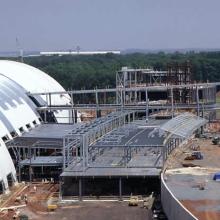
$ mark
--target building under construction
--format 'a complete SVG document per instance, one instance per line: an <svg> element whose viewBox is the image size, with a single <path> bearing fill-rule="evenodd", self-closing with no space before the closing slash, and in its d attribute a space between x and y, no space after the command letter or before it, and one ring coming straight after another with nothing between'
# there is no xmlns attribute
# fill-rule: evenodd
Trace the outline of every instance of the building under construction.
<svg viewBox="0 0 220 220"><path fill-rule="evenodd" d="M209 103L215 103L216 99L216 88L207 84L206 87L204 83L200 88L199 85L190 86L193 84L193 78L192 67L189 61L182 64L177 63L167 64L167 71L159 71L151 69L130 69L126 67L122 68L122 70L117 72L116 77L116 88L118 88L117 97L117 103L132 104L136 104L141 102L146 101L146 92L140 89L140 87L153 87L148 89L149 93L147 99L154 101L160 100L162 103L163 99L169 103L180 104L190 104L197 103L197 99L202 99L204 104Z"/></svg>
<svg viewBox="0 0 220 220"><path fill-rule="evenodd" d="M27 103L28 109L27 116L32 115L31 121L26 121L21 125L17 125L16 129L11 130L5 113L4 121L10 131L2 134L2 141L9 152L16 169L12 173L12 179L8 178L8 183L25 180L30 182L43 179L52 179L60 183L60 198L69 200L99 197L116 197L121 199L132 194L146 195L151 191L159 190L160 180L160 173L169 154L195 133L201 133L207 122L215 117L215 112L219 107L216 103L216 87L219 83L192 83L192 70L189 62L182 64L169 64L166 71L150 69L132 69L125 67L116 73L116 88L72 91L67 91L58 86L49 92L45 90L26 88L26 92L20 89L18 94L22 94L22 98L15 100L22 105L22 99ZM91 112L90 120L85 122L80 120L85 112ZM2 183L2 192L7 188ZM18 65L5 61L7 65ZM90 100L81 98L87 96ZM38 72L37 76L43 74ZM15 98L15 93L11 93Z"/></svg>

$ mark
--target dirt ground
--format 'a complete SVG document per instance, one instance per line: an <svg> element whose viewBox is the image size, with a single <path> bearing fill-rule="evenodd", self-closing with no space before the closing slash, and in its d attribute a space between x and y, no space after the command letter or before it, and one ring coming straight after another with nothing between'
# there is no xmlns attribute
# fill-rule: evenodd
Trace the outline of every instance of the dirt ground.
<svg viewBox="0 0 220 220"><path fill-rule="evenodd" d="M151 216L151 211L143 208L141 203L138 207L130 207L127 202L116 202L118 201L113 202L107 201L108 202L98 201L93 202L83 202L66 205L59 206L59 208L55 211L49 212L45 210L44 211L40 211L34 207L31 208L28 206L22 209L21 210L21 214L24 214L28 216L30 220L93 220L91 219L100 220L148 220L152 219ZM5 220L13 219L11 213L5 217L0 219Z"/></svg>
<svg viewBox="0 0 220 220"><path fill-rule="evenodd" d="M192 211L195 216L200 220L219 220L220 218L220 212L217 211L213 212L212 210L208 211L198 211L198 209L197 207L202 205L203 206L209 206L214 204L219 206L219 201L207 200L197 201L187 200L183 200L185 201L181 201L186 208Z"/></svg>
<svg viewBox="0 0 220 220"><path fill-rule="evenodd" d="M141 207L141 203L139 206L135 207L129 207L127 202L80 202L82 203L77 203L73 205L65 206L59 208L56 212L47 214L46 215L35 219L50 220L87 220L91 219L100 220L150 220L151 216L150 211L147 210Z"/></svg>
<svg viewBox="0 0 220 220"><path fill-rule="evenodd" d="M23 214L27 214L29 217L29 219L35 219L32 217L36 217L39 213L46 213L47 211L47 205L49 200L53 199L57 199L58 195L58 184L56 184L48 182L49 183L35 183L30 185L28 184L20 184L15 187L15 186L10 189L11 190L10 194L6 195L2 195L5 197L0 197L0 201L2 201L0 204L0 219L3 220L10 220L14 216L17 211ZM6 210L1 210L2 208ZM31 214L30 216L28 215ZM42 218L37 218L40 219Z"/></svg>
<svg viewBox="0 0 220 220"><path fill-rule="evenodd" d="M11 194L6 198L4 203L0 204L0 208L9 207L23 206L25 207L14 208L10 208L9 211L4 211L0 212L0 220L9 220L13 219L13 216L18 209L21 215L27 215L30 220L85 220L91 219L102 220L146 220L151 219L151 211L143 208L143 204L141 201L137 207L129 207L128 202L108 201L104 202L102 201L76 202L67 204L63 204L58 202L58 184L48 183L44 184L38 183L29 185L21 185L12 190ZM58 208L54 211L47 211L47 204L57 204ZM27 196L27 200L25 203L24 197ZM21 201L17 201L17 198L21 198Z"/></svg>
<svg viewBox="0 0 220 220"><path fill-rule="evenodd" d="M169 157L167 161L166 160L166 165L167 169L178 168L182 167L183 162L184 163L191 163L198 166L203 167L220 167L220 159L219 161L220 155L220 146L218 145L213 145L212 143L212 139L205 139L201 138L199 139L195 138L191 140L187 144L182 147L176 148ZM183 159L187 156L187 154L194 152L193 146L198 146L200 147L196 150L200 150L204 157L202 160L197 160L187 161ZM219 135L220 137L220 132Z"/></svg>

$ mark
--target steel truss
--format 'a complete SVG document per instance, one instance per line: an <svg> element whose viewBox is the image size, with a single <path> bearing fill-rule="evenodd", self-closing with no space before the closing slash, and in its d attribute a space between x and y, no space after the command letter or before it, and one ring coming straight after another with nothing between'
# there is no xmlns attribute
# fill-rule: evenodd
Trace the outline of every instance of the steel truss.
<svg viewBox="0 0 220 220"><path fill-rule="evenodd" d="M84 170L89 167L91 162L96 154L101 152L95 150L90 146L96 141L104 135L117 128L124 125L127 122L134 118L135 112L129 111L123 111L121 112L115 112L108 115L104 117L96 119L86 124L80 126L64 137L63 146L63 152L64 158L63 165L63 169L71 165L75 165L81 163Z"/></svg>

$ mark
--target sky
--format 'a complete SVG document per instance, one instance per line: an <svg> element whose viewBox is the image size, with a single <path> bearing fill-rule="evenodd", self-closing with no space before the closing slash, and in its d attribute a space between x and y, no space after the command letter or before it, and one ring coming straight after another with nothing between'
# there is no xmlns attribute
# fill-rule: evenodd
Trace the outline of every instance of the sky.
<svg viewBox="0 0 220 220"><path fill-rule="evenodd" d="M20 45L25 51L36 50L44 51L59 50L73 50L78 46L83 50L123 50L131 48L142 49L173 49L196 48L220 48L220 0L0 0L0 51L15 51ZM15 43L17 38L19 43Z"/></svg>

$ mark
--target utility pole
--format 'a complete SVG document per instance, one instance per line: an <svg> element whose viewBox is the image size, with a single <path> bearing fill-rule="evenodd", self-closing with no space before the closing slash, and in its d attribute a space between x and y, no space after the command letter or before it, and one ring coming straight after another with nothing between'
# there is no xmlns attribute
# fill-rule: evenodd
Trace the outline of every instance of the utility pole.
<svg viewBox="0 0 220 220"><path fill-rule="evenodd" d="M16 38L16 46L19 52L19 56L17 57L21 60L19 61L23 63L24 62L23 57L23 50L17 37Z"/></svg>
<svg viewBox="0 0 220 220"><path fill-rule="evenodd" d="M81 49L80 46L77 46L76 49L77 54L79 54Z"/></svg>

